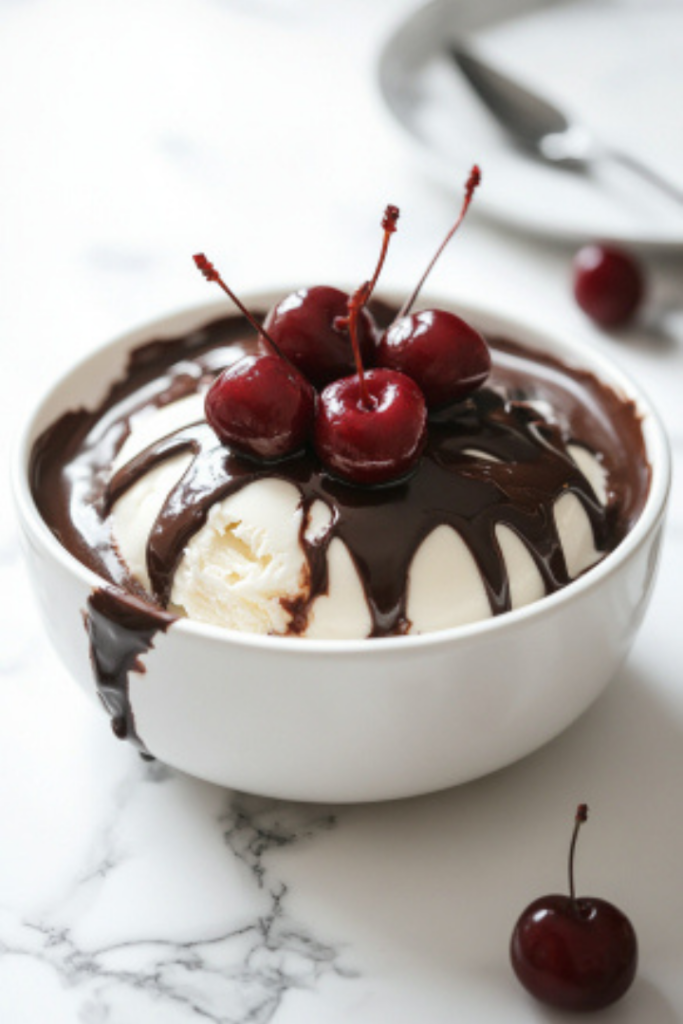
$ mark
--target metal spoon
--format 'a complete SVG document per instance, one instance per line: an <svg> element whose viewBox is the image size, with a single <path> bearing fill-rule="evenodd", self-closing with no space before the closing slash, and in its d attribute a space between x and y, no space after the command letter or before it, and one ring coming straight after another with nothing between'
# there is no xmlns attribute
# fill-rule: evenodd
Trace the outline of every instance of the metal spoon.
<svg viewBox="0 0 683 1024"><path fill-rule="evenodd" d="M459 42L449 44L449 53L471 86L501 126L522 149L551 165L575 171L588 172L600 161L609 160L626 168L660 189L677 202L683 204L683 191L638 159L620 150L602 144L582 125L569 119L558 107L484 61Z"/></svg>

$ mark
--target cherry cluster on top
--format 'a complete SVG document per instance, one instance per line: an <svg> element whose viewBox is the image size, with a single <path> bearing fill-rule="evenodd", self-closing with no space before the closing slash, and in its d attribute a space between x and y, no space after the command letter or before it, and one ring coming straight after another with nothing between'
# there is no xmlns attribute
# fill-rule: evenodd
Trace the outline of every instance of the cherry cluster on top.
<svg viewBox="0 0 683 1024"><path fill-rule="evenodd" d="M464 398L484 382L490 371L490 353L483 337L460 317L441 309L410 312L430 271L463 219L481 176L476 165L469 174L461 212L414 290L391 325L382 333L367 306L383 265L391 235L395 232L399 210L388 205L382 223L385 239L373 278L350 295L326 285L302 289L278 302L261 326L231 291L203 253L193 258L206 279L218 283L262 336L268 354L246 356L222 371L208 391L205 404L206 418L222 442L252 458L269 461L290 457L310 442L328 471L353 484L380 485L404 478L418 462L426 442L428 412Z"/></svg>

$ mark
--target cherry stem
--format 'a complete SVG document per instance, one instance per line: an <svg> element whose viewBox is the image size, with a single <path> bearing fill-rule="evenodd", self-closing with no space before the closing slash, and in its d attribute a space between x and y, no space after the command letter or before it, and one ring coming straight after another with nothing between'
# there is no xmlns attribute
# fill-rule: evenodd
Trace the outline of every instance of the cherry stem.
<svg viewBox="0 0 683 1024"><path fill-rule="evenodd" d="M574 859L576 843L579 831L582 824L587 820L588 814L588 806L585 804L580 804L577 809L575 818L575 822L570 846L568 868L570 895L570 899L575 903L574 864Z"/></svg>
<svg viewBox="0 0 683 1024"><path fill-rule="evenodd" d="M371 291L371 282L366 282L353 293L348 302L349 313L348 322L357 374L358 373L361 403L366 409L371 410L373 407L366 383L361 355L358 328L358 320L361 310L367 302Z"/></svg>
<svg viewBox="0 0 683 1024"><path fill-rule="evenodd" d="M384 264L391 236L396 230L396 225L400 215L399 209L392 205L387 205L381 225L384 231L384 236L381 251L375 271L371 281L364 284L361 289L367 289L363 305L368 302L375 287ZM335 318L335 327L341 330L349 327L350 317L348 316ZM350 299L348 305L350 311Z"/></svg>
<svg viewBox="0 0 683 1024"><path fill-rule="evenodd" d="M214 266L202 253L193 255L194 262L207 281L217 283L230 298L270 348L281 358L288 362L279 348L263 327L255 318L225 283Z"/></svg>
<svg viewBox="0 0 683 1024"><path fill-rule="evenodd" d="M360 346L358 328L358 322L361 311L369 300L374 289L384 264L391 236L396 230L396 226L400 213L399 209L392 205L388 205L385 210L381 225L384 231L384 236L380 254L373 277L358 288L349 299L347 304L348 316L335 318L335 326L340 329L348 328L351 338L355 364L359 380L362 405L367 409L372 409L373 405L366 384Z"/></svg>
<svg viewBox="0 0 683 1024"><path fill-rule="evenodd" d="M391 205L387 205L381 225L384 232L383 241L379 259L373 276L368 286L368 291L365 302L369 301L383 267L388 249L391 236L397 229L397 224L400 214L398 207Z"/></svg>
<svg viewBox="0 0 683 1024"><path fill-rule="evenodd" d="M481 172L478 166L474 164L466 183L464 200L458 217L455 223L448 233L429 264L412 294L398 313L396 320L409 314L426 280L437 261L464 219L472 199L473 194L481 181Z"/></svg>

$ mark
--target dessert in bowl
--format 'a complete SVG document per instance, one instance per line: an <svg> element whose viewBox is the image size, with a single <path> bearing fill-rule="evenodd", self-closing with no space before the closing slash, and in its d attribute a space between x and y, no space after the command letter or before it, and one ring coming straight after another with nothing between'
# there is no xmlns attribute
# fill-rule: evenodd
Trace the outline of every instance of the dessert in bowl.
<svg viewBox="0 0 683 1024"><path fill-rule="evenodd" d="M599 354L485 311L424 298L419 305L456 313L490 340L493 366L488 384L446 412L433 413L415 463L400 477L374 485L340 479L310 451L263 462L231 453L197 417L197 403L220 368L255 342L247 321L214 304L180 312L117 340L86 359L50 390L25 429L15 463L15 483L29 565L49 634L73 677L108 709L114 729L166 763L217 783L277 797L330 801L372 800L407 796L460 783L510 763L550 740L585 710L607 684L630 647L651 592L668 492L669 451L657 416L637 387ZM243 589L238 602L219 597L211 572L216 565ZM289 293L282 289L248 297L248 308L264 316ZM511 463L522 463L519 446L542 471L543 480L509 476ZM374 310L379 323L388 324L405 296L384 295ZM456 466L459 491L449 497L445 483ZM500 514L500 494L515 491L515 502ZM558 517L558 492L571 498ZM209 475L188 471L200 458ZM253 582L272 572L272 587Z"/></svg>

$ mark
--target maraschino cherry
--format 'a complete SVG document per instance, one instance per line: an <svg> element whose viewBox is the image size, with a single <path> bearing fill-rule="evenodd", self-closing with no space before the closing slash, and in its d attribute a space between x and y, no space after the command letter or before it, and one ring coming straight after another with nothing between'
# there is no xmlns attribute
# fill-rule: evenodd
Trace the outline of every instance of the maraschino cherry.
<svg viewBox="0 0 683 1024"><path fill-rule="evenodd" d="M269 313L264 325L269 335L291 362L317 387L323 387L330 382L353 372L354 358L349 336L348 317L349 295L338 289L326 285L301 289L282 300ZM364 307L358 316L358 339L365 366L372 365L377 338L379 331L370 313ZM387 206L383 220L384 240L374 280L378 277L386 254L390 237L395 230L399 212L395 206Z"/></svg>
<svg viewBox="0 0 683 1024"><path fill-rule="evenodd" d="M579 828L587 818L588 808L584 803L577 809L569 856L569 879L570 895L549 895L532 902L521 915L514 929L511 942L511 959L516 975L524 987L539 1000L564 1010L591 1011L605 1007L621 997L633 982L637 964L637 942L635 932L628 918L612 904L599 898L575 896L573 865L575 846Z"/></svg>
<svg viewBox="0 0 683 1024"><path fill-rule="evenodd" d="M640 266L631 254L614 246L591 244L581 248L573 259L573 284L576 301L585 313L599 325L606 328L618 327L627 324L633 317L643 300L645 289L644 277Z"/></svg>
<svg viewBox="0 0 683 1024"><path fill-rule="evenodd" d="M464 201L458 218L432 259L414 291L402 308L394 322L380 339L377 354L377 365L403 372L417 382L424 394L429 408L433 409L464 398L484 382L490 371L491 361L488 347L480 333L455 314L442 310L429 310L410 314L411 310L432 268L462 222L469 207L473 194L481 179L479 168L474 166L466 183Z"/></svg>
<svg viewBox="0 0 683 1024"><path fill-rule="evenodd" d="M221 442L232 447L243 454L265 460L280 459L302 448L311 434L315 407L315 394L310 384L282 355L270 336L226 285L206 256L197 253L193 261L208 280L217 283L225 291L263 338L271 354L246 356L226 368L211 385L205 399L205 416Z"/></svg>
<svg viewBox="0 0 683 1024"><path fill-rule="evenodd" d="M385 484L406 476L417 463L426 442L426 406L421 390L413 380L401 373L387 369L364 370L358 335L358 320L375 280L360 287L349 301L349 326L357 372L355 376L344 377L328 385L320 394L315 418L314 445L322 463L336 475L354 484L374 485Z"/></svg>

